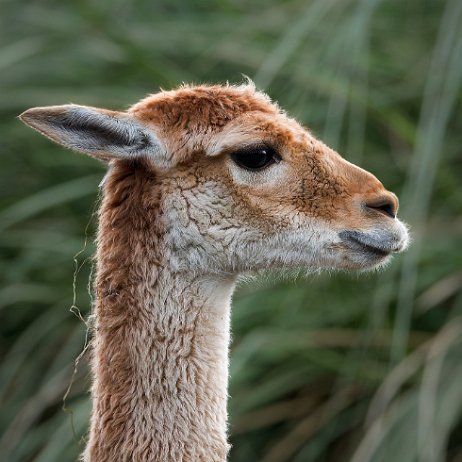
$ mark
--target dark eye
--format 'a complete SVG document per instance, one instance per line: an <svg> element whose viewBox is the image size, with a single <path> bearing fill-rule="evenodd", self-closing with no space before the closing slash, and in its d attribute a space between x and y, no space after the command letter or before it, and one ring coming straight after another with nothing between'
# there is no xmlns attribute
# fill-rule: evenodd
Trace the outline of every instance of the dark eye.
<svg viewBox="0 0 462 462"><path fill-rule="evenodd" d="M261 170L272 164L281 160L281 158L275 150L269 147L261 146L263 147L258 147L246 148L233 152L230 157L237 165L248 170L255 171Z"/></svg>

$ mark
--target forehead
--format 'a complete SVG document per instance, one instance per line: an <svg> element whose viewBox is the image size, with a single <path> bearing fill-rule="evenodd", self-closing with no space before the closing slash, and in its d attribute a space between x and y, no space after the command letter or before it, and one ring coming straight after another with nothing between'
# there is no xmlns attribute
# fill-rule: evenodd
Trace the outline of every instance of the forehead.
<svg viewBox="0 0 462 462"><path fill-rule="evenodd" d="M281 146L292 146L294 149L311 141L311 136L295 121L287 116L266 94L256 91L254 85L244 85L240 86L185 86L173 91L165 91L149 96L132 107L129 112L144 123L151 126L162 139L168 152L178 162L182 162L201 153L214 156L232 148L260 142L268 142Z"/></svg>
<svg viewBox="0 0 462 462"><path fill-rule="evenodd" d="M251 85L241 86L184 86L172 91L165 91L149 96L138 103L129 110L143 121L157 124L164 127L172 127L194 130L200 132L207 131L212 127L221 128L244 113L253 112L259 112L264 114L275 115L281 112L277 105L270 100L268 96L258 91Z"/></svg>

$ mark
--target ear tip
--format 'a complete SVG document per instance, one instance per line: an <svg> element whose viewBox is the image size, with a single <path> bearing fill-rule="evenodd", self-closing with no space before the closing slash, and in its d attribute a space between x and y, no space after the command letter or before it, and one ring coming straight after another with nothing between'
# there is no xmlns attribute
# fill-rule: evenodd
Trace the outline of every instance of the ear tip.
<svg viewBox="0 0 462 462"><path fill-rule="evenodd" d="M35 107L28 109L18 116L22 120L28 120L33 119L42 118L46 116L51 116L58 115L64 113L70 109L78 106L72 105L60 105L56 106Z"/></svg>
<svg viewBox="0 0 462 462"><path fill-rule="evenodd" d="M18 117L22 122L27 123L30 119L32 115L33 118L33 112L34 112L33 108L31 109L29 109L21 113Z"/></svg>
<svg viewBox="0 0 462 462"><path fill-rule="evenodd" d="M18 116L19 120L25 124L26 125L32 128L36 128L37 122L36 115L33 109L28 109Z"/></svg>
<svg viewBox="0 0 462 462"><path fill-rule="evenodd" d="M49 119L57 116L61 113L65 112L65 106L49 106L47 107L35 107L28 109L19 115L18 118L25 124L31 127L36 129L40 126L44 124Z"/></svg>
<svg viewBox="0 0 462 462"><path fill-rule="evenodd" d="M43 109L45 108L40 108L36 107L38 108L31 108L25 111L18 116L18 117L21 121L27 125L32 126L33 126L35 121L36 123L41 114L43 117Z"/></svg>

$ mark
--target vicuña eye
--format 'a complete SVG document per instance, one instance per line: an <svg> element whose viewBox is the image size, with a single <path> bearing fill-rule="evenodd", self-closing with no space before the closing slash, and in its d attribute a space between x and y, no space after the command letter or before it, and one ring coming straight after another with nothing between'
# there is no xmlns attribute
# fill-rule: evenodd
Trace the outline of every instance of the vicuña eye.
<svg viewBox="0 0 462 462"><path fill-rule="evenodd" d="M280 162L281 158L274 149L264 146L262 147L245 148L234 152L229 157L239 166L248 170L254 171L258 171L263 169L276 162Z"/></svg>

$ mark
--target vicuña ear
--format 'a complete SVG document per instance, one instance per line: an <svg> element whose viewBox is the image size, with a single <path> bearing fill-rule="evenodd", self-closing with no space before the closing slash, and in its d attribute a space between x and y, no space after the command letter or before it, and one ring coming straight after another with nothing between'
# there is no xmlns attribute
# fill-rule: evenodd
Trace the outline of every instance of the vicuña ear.
<svg viewBox="0 0 462 462"><path fill-rule="evenodd" d="M90 107L74 105L64 105L60 106L41 107L29 109L19 116L22 121L57 143L74 150L85 153L105 162L109 162L113 159L129 159L143 156L148 158L160 167L165 168L165 150L154 133L134 118L128 114Z"/></svg>

